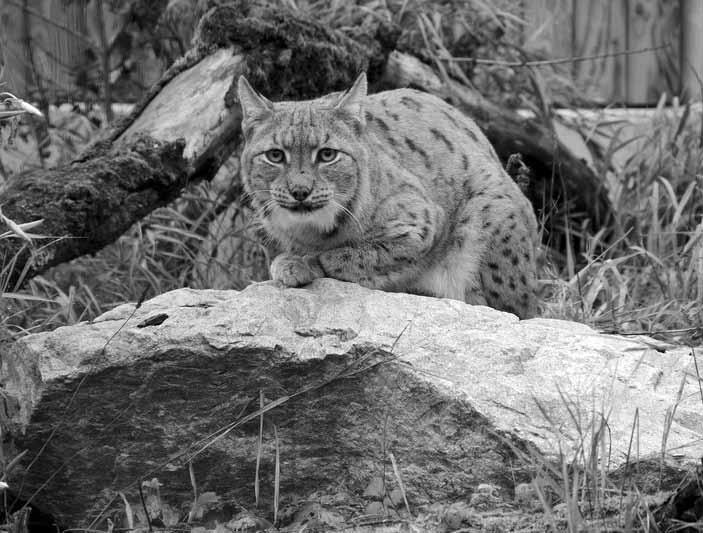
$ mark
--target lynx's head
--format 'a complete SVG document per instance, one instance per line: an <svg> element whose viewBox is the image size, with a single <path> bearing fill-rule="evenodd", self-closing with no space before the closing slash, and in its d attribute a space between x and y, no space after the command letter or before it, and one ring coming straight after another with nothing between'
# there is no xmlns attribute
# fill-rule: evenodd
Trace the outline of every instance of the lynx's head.
<svg viewBox="0 0 703 533"><path fill-rule="evenodd" d="M332 234L356 216L363 197L368 194L367 150L364 141L364 101L367 91L366 76L362 73L351 89L340 95L330 95L310 101L273 103L254 91L244 77L239 77L238 92L243 114L242 128L246 142L241 158L242 175L245 188L267 232L279 240L292 238L300 242L312 241L328 234Z"/></svg>

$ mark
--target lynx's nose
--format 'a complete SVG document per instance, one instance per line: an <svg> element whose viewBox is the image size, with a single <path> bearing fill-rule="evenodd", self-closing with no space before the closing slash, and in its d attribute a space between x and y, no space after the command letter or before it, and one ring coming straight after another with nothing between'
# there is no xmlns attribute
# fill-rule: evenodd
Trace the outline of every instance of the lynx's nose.
<svg viewBox="0 0 703 533"><path fill-rule="evenodd" d="M303 186L295 186L289 188L289 192L294 199L300 202L304 201L311 193L311 188Z"/></svg>

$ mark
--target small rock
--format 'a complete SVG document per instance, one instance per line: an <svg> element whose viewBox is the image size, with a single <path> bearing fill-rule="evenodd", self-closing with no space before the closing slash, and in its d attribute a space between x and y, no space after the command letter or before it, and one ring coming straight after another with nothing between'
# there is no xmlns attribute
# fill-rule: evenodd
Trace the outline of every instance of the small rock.
<svg viewBox="0 0 703 533"><path fill-rule="evenodd" d="M531 483L519 483L515 488L515 500L517 504L524 505L531 505L532 500L538 499L536 492L533 487Z"/></svg>
<svg viewBox="0 0 703 533"><path fill-rule="evenodd" d="M404 504L403 492L399 488L395 488L389 493L389 498L393 506L397 508Z"/></svg>
<svg viewBox="0 0 703 533"><path fill-rule="evenodd" d="M374 515L383 516L386 514L385 509L382 503L378 501L374 501L368 503L365 508L364 513L367 515Z"/></svg>
<svg viewBox="0 0 703 533"><path fill-rule="evenodd" d="M470 501L470 506L475 507L478 509L483 510L489 509L494 507L501 503L502 501L499 495L500 491L500 488L491 484L480 484L472 495Z"/></svg>
<svg viewBox="0 0 703 533"><path fill-rule="evenodd" d="M385 484L383 478L378 476L372 478L364 491L363 496L377 499L382 500L385 494Z"/></svg>
<svg viewBox="0 0 703 533"><path fill-rule="evenodd" d="M443 517L443 522L447 525L450 530L453 530L473 525L480 522L480 519L473 509L465 502L457 502L450 505L445 511Z"/></svg>

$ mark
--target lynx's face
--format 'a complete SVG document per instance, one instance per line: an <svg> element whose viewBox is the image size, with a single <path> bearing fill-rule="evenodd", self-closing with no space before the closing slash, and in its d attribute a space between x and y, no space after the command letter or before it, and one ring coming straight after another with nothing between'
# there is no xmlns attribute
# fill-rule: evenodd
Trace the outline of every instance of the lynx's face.
<svg viewBox="0 0 703 533"><path fill-rule="evenodd" d="M305 102L283 102L273 104L253 91L244 78L240 78L239 90L243 113L243 127L246 143L241 159L244 184L265 227L275 233L286 232L303 233L312 229L322 233L330 233L355 212L363 179L367 179L366 150L361 141L363 134L363 111L359 102L349 100L355 96L351 90L336 101L328 97Z"/></svg>

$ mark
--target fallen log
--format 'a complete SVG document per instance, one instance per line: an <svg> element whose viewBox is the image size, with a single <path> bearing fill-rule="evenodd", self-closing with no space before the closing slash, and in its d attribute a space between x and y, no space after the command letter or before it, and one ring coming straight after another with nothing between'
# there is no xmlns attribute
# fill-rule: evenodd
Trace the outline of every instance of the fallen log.
<svg viewBox="0 0 703 533"><path fill-rule="evenodd" d="M34 171L16 176L0 194L0 206L5 217L18 224L44 219L36 232L54 237L38 244L17 238L0 238L0 287L16 288L23 282L57 264L100 250L153 210L177 198L187 184L212 178L239 143L241 117L234 90L238 76L245 73L254 86L272 99L304 99L347 88L360 71L367 70L372 89L412 86L438 94L475 118L505 161L511 153L520 152L537 179L530 195L538 210L546 196L554 203L568 205L596 228L608 217L609 204L593 173L564 147L554 142L547 128L494 105L474 91L453 80L440 81L431 68L411 56L394 51L399 31L379 22L377 26L348 35L278 6L271 7L242 0L211 9L201 20L193 49L170 69L129 116L116 124L96 145L71 164L58 169Z"/></svg>
<svg viewBox="0 0 703 533"><path fill-rule="evenodd" d="M188 165L183 156L184 141L162 142L147 136L140 136L127 146L104 150L95 148L90 158L55 170L30 172L11 182L0 198L3 216L16 223L24 223L43 218L40 228L49 242L36 244L37 240L23 239L19 230L14 238L6 237L0 240L0 288L7 287L16 288L21 282L52 266L95 251L112 242L134 222L149 213L157 206L164 205L175 198L187 181Z"/></svg>

